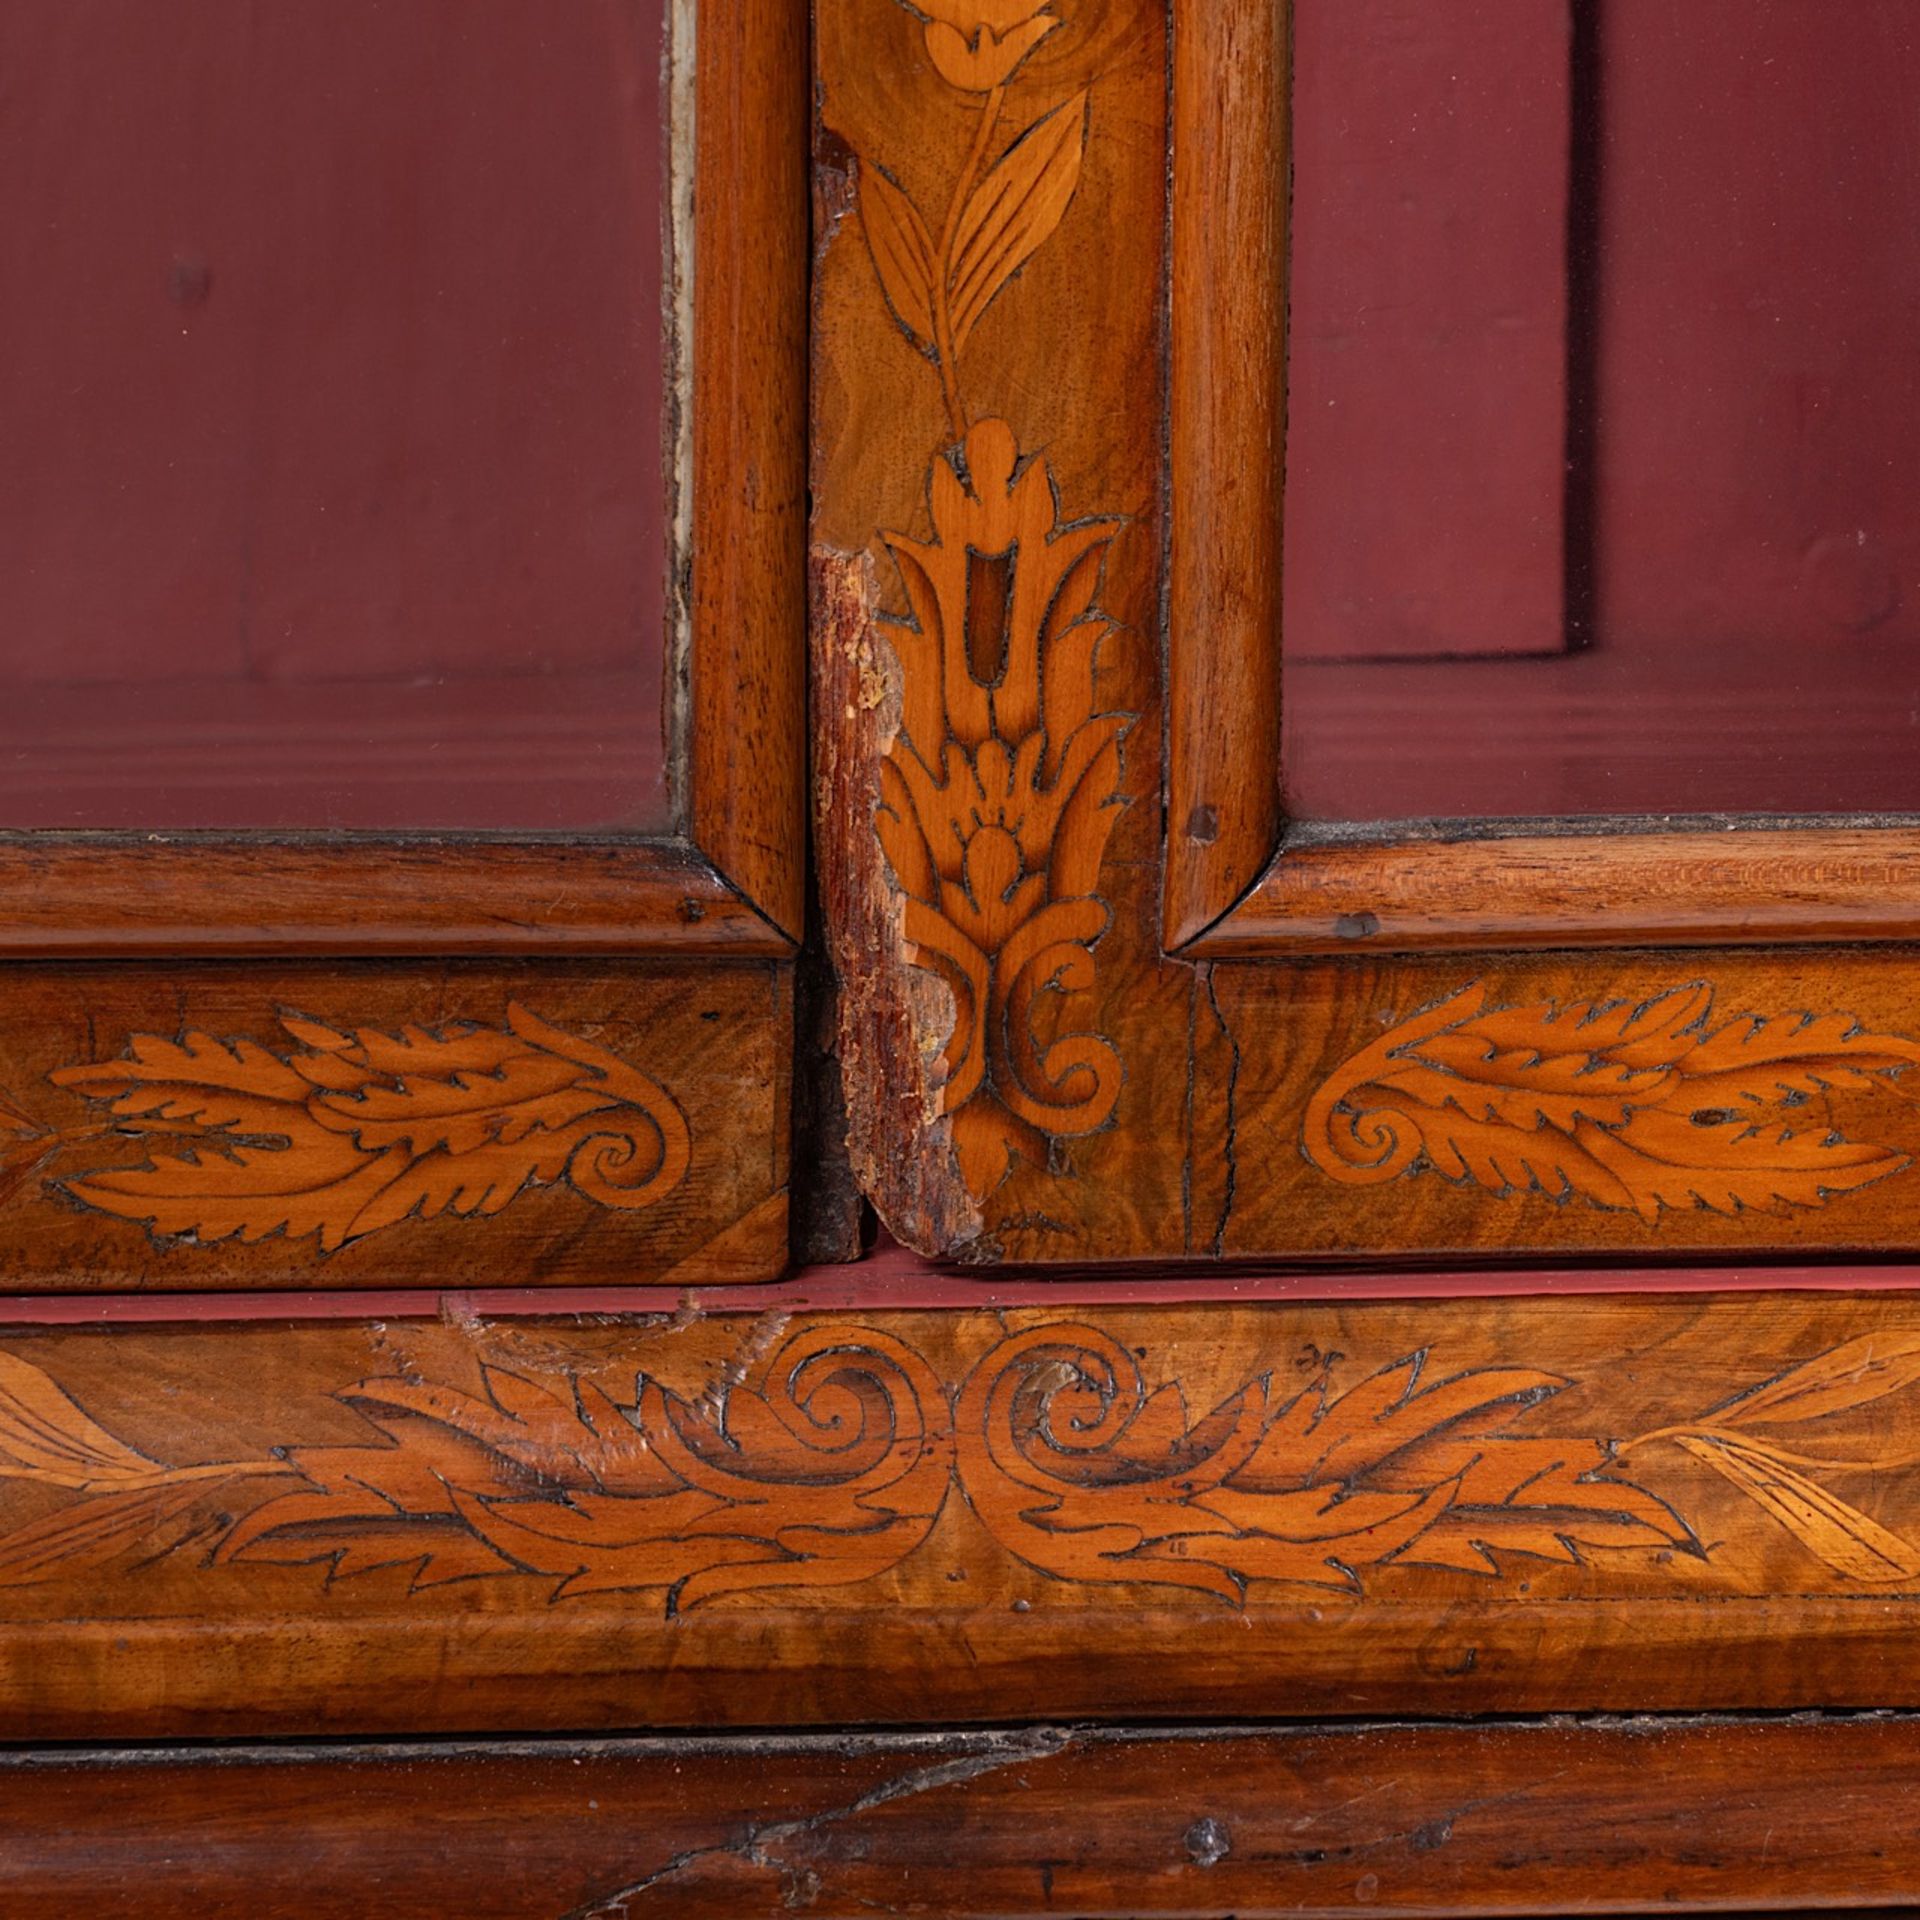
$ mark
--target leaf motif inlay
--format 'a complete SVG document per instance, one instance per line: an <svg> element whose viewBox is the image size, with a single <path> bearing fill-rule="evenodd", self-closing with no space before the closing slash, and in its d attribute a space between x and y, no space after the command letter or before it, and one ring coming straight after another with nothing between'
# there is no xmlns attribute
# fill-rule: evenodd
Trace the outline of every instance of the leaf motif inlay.
<svg viewBox="0 0 1920 1920"><path fill-rule="evenodd" d="M1139 1354L1107 1327L1062 1319L1003 1334L952 1383L897 1335L830 1316L799 1325L731 1387L690 1402L642 1371L629 1405L586 1377L481 1364L478 1390L425 1377L369 1378L335 1392L369 1427L365 1444L279 1445L267 1456L169 1466L124 1443L26 1358L0 1351L0 1482L32 1486L62 1502L0 1533L0 1588L92 1574L137 1556L143 1566L219 1528L206 1569L258 1561L323 1568L328 1584L385 1568L404 1568L416 1593L460 1579L538 1577L552 1599L648 1589L679 1615L734 1594L849 1584L892 1572L928 1543L958 1488L968 1517L1015 1560L1067 1585L1137 1584L1239 1607L1262 1582L1356 1600L1420 1569L1506 1583L1527 1560L1589 1566L1600 1553L1634 1554L1642 1575L1715 1558L1739 1536L1722 1512L1711 1535L1687 1518L1710 1474L1805 1550L1842 1587L1920 1589L1920 1545L1832 1484L1920 1467L1903 1420L1837 1423L1920 1385L1913 1336L1874 1333L1782 1368L1715 1408L1624 1441L1553 1429L1551 1411L1580 1383L1542 1369L1496 1364L1449 1374L1425 1348L1364 1372L1325 1352L1307 1380L1283 1387L1276 1354L1210 1407L1194 1407L1179 1379L1151 1380ZM1649 1486L1646 1465L1662 1446L1694 1469L1682 1487Z"/></svg>
<svg viewBox="0 0 1920 1920"><path fill-rule="evenodd" d="M223 1040L193 1030L177 1038L136 1035L120 1059L58 1068L49 1081L107 1109L114 1130L155 1140L143 1165L70 1175L60 1184L82 1204L194 1242L313 1236L325 1254L408 1219L497 1215L527 1188L563 1183L600 1206L628 1211L652 1206L679 1185L690 1165L691 1139L681 1108L658 1082L608 1051L513 1005L504 1026L341 1030L294 1016L281 1021L291 1045L279 1053L248 1039Z"/></svg>
<svg viewBox="0 0 1920 1920"><path fill-rule="evenodd" d="M1303 1149L1316 1168L1347 1185L1372 1185L1427 1171L1505 1197L1529 1192L1634 1213L1653 1226L1664 1210L1760 1211L1816 1206L1907 1167L1906 1153L1849 1139L1800 1111L1823 1090L1893 1077L1920 1063L1920 1043L1870 1031L1847 1015L1715 1015L1712 987L1696 982L1641 1001L1495 1006L1485 986L1472 985L1395 1027L1345 1062L1311 1097L1303 1123Z"/></svg>

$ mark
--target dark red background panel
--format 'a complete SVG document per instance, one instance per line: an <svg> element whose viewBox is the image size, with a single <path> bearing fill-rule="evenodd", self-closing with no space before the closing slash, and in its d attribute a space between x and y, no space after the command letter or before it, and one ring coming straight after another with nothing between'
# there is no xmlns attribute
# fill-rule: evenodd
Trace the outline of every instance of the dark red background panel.
<svg viewBox="0 0 1920 1920"><path fill-rule="evenodd" d="M1525 34L1511 63L1488 63L1480 9L1440 0L1301 0L1294 97L1298 125L1287 517L1285 787L1294 814L1317 820L1628 813L1920 811L1920 187L1920 6L1899 0L1578 0L1569 66L1571 174L1525 161L1512 135L1558 106L1562 93ZM1563 393L1519 372L1489 386L1486 339L1462 321L1461 273L1502 294L1519 340L1559 288L1568 295ZM1431 233L1385 315L1346 336L1326 332L1356 273L1378 274L1422 196L1479 173L1448 247ZM1428 76L1415 97L1375 84L1321 29L1368 12L1376 51L1417 24ZM1532 248L1538 287L1506 296L1521 255L1492 253L1516 211L1569 179L1563 254ZM1565 531L1567 650L1546 658L1497 657L1541 650L1543 547L1519 507L1529 497ZM1326 618L1327 581L1425 625L1423 641L1386 642ZM1369 156L1416 151L1399 131L1440 117L1451 169L1424 185ZM1562 0L1511 0L1540 35L1564 18ZM1562 446L1567 483L1546 479L1540 448ZM1332 390L1341 381L1366 387L1364 410Z"/></svg>
<svg viewBox="0 0 1920 1920"><path fill-rule="evenodd" d="M11 238L0 301L0 825L569 828L663 824L662 0L19 0L0 9L0 226Z"/></svg>

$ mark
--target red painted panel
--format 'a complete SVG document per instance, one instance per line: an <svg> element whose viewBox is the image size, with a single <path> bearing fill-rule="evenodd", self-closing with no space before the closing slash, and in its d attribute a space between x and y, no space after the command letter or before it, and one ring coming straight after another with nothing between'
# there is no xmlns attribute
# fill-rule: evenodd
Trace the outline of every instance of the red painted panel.
<svg viewBox="0 0 1920 1920"><path fill-rule="evenodd" d="M662 0L39 0L0 7L0 224L13 238L0 308L0 825L554 827L663 823Z"/></svg>
<svg viewBox="0 0 1920 1920"><path fill-rule="evenodd" d="M1294 658L1553 652L1563 647L1562 504L1565 445L1569 16L1565 0L1296 0L1285 641Z"/></svg>
<svg viewBox="0 0 1920 1920"><path fill-rule="evenodd" d="M1896 643L1903 653L1920 643L1920 9L1910 0L1686 0L1605 0L1598 408L1599 616L1608 642L1657 662L1668 646L1736 647L1788 697Z"/></svg>
<svg viewBox="0 0 1920 1920"><path fill-rule="evenodd" d="M1599 242L1580 277L1594 304L1575 315L1575 395L1590 537L1592 645L1556 659L1359 663L1316 660L1288 628L1286 787L1295 814L1320 820L1579 813L1920 811L1920 227L1920 8L1910 0L1591 0L1576 145L1592 157ZM1426 483L1398 449L1355 439L1328 497L1371 490L1423 514ZM1469 570L1530 584L1538 564L1529 545L1459 547ZM1290 466L1288 572L1321 564L1298 536L1298 477ZM1546 427L1545 405L1516 382L1511 405ZM1446 387L1447 368L1409 364L1409 377ZM1451 295L1413 295L1438 325ZM1444 0L1420 0L1423 18L1452 21ZM1307 219L1312 180L1301 174L1296 218Z"/></svg>

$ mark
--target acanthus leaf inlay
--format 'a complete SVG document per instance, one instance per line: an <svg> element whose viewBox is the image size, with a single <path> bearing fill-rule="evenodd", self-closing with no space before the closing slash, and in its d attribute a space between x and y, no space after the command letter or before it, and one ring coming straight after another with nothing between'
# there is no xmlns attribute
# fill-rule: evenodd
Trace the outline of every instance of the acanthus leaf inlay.
<svg viewBox="0 0 1920 1920"><path fill-rule="evenodd" d="M980 98L972 139L938 232L896 181L869 162L860 167L860 212L876 274L895 320L938 370L954 443L933 460L927 485L935 539L883 533L906 597L907 617L886 623L904 681L902 729L881 763L876 832L905 900L904 929L915 964L943 979L955 997L942 1098L962 1179L977 1198L997 1187L1019 1157L1046 1166L1052 1140L1092 1133L1110 1120L1124 1078L1118 1052L1096 1032L1056 1032L1046 1001L1093 985L1093 949L1111 916L1098 891L1100 866L1123 799L1121 747L1136 714L1101 710L1095 684L1101 646L1116 626L1097 604L1106 554L1122 523L1110 518L1062 523L1048 465L1021 457L1015 429L999 417L972 417L958 358L986 309L1065 218L1080 179L1090 109L1085 89L1051 107L995 155L1007 84L1030 51L1061 24L1046 6L943 0L922 21L929 58L948 83Z"/></svg>
<svg viewBox="0 0 1920 1920"><path fill-rule="evenodd" d="M513 1004L503 1026L343 1030L293 1015L280 1020L288 1042L277 1049L191 1030L175 1038L136 1034L122 1058L57 1068L50 1082L107 1109L107 1123L20 1133L13 1170L16 1180L50 1162L64 1146L116 1133L155 1142L142 1165L88 1171L59 1182L64 1192L87 1207L200 1243L314 1235L323 1254L412 1218L497 1215L527 1188L565 1183L584 1198L619 1211L650 1208L682 1183L691 1160L691 1136L681 1107L656 1080L599 1046Z"/></svg>
<svg viewBox="0 0 1920 1920"><path fill-rule="evenodd" d="M1920 1042L1867 1030L1848 1014L1715 1014L1713 987L1697 981L1644 999L1503 1007L1476 983L1397 1025L1346 1061L1312 1096L1303 1121L1303 1146L1314 1167L1347 1185L1374 1185L1425 1171L1504 1197L1530 1192L1638 1214L1651 1227L1666 1209L1772 1212L1819 1205L1907 1167L1905 1153L1840 1135L1814 1101L1829 1088L1892 1079L1920 1063Z"/></svg>

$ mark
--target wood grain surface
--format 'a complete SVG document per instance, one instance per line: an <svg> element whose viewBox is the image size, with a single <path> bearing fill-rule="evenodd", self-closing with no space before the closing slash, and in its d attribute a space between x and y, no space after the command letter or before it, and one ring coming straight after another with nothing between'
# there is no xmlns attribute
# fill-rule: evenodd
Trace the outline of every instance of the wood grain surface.
<svg viewBox="0 0 1920 1920"><path fill-rule="evenodd" d="M805 558L809 208L807 145L808 0L701 0L693 10L697 80L694 106L691 569L685 800L691 840L773 924L797 941L804 916L806 604Z"/></svg>
<svg viewBox="0 0 1920 1920"><path fill-rule="evenodd" d="M390 1286L768 1280L784 1267L790 966L716 960L702 963L313 963L15 967L0 987L0 1283L19 1292Z"/></svg>
<svg viewBox="0 0 1920 1920"><path fill-rule="evenodd" d="M1767 825L1730 819L1652 830L1643 822L1523 823L1501 834L1455 823L1363 831L1295 830L1249 894L1187 950L1195 958L1642 946L1785 946L1912 939L1920 930L1920 849L1906 823Z"/></svg>
<svg viewBox="0 0 1920 1920"><path fill-rule="evenodd" d="M1282 830L1279 768L1283 470L1286 417L1287 112L1289 7L1270 0L1222 0L1182 14L1173 48L1173 256L1170 287L1168 702L1165 942L1177 949L1227 912L1265 868Z"/></svg>
<svg viewBox="0 0 1920 1920"><path fill-rule="evenodd" d="M1898 1252L1920 1240L1911 1054L1917 972L1905 952L1890 948L1410 959L1211 968L1205 1008L1218 1036L1194 1087L1194 1110L1220 1116L1226 1172L1192 1231L1217 1252L1409 1253L1510 1259L1522 1248L1604 1258L1858 1249Z"/></svg>
<svg viewBox="0 0 1920 1920"><path fill-rule="evenodd" d="M1920 1700L1919 1318L1904 1295L1709 1298L839 1314L715 1313L690 1302L669 1318L14 1329L0 1344L0 1738L49 1740L989 1721L1915 1706Z"/></svg>
<svg viewBox="0 0 1920 1920"><path fill-rule="evenodd" d="M575 954L782 955L792 944L702 857L678 844L630 840L523 840L414 836L404 840L314 836L288 841L265 836L0 834L0 954L9 960L328 954L345 957Z"/></svg>
<svg viewBox="0 0 1920 1920"><path fill-rule="evenodd" d="M1115 970L1158 945L1159 706L1150 640L1158 578L1167 18L1144 0L1103 0L1066 19L1042 7L957 5L924 24L886 0L832 0L816 16L818 234L814 346L815 817L835 845L820 856L827 933L843 985L841 1041L856 1173L901 1236L923 1249L968 1244L1019 1194L1044 1207L1058 1164L1098 1153L1130 1074L1127 1024L1183 1024L1187 978ZM1178 1193L1172 1164L1150 1175L1156 1202Z"/></svg>
<svg viewBox="0 0 1920 1920"><path fill-rule="evenodd" d="M0 1896L20 1912L101 1920L398 1920L457 1912L465 1920L629 1920L629 1916L1022 1916L1235 1916L1625 1913L1890 1907L1920 1898L1911 1813L1920 1731L1909 1716L1773 1722L1624 1720L1159 1731L1040 1726L1008 1731L572 1743L19 1754L0 1762Z"/></svg>

